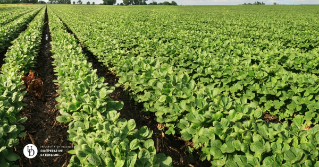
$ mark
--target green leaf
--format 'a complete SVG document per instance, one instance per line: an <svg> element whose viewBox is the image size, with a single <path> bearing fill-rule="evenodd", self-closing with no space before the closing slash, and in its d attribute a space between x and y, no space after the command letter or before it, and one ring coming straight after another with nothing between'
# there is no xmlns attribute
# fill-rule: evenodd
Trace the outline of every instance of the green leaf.
<svg viewBox="0 0 319 167"><path fill-rule="evenodd" d="M56 120L61 123L67 123L69 121L69 117L67 116L61 115L63 116L60 116L56 117Z"/></svg>
<svg viewBox="0 0 319 167"><path fill-rule="evenodd" d="M177 127L181 129L182 130L183 130L189 127L189 122L185 120L180 120L180 121L177 125Z"/></svg>
<svg viewBox="0 0 319 167"><path fill-rule="evenodd" d="M218 147L212 146L210 149L210 154L213 155L213 159L220 159L224 156L220 149Z"/></svg>
<svg viewBox="0 0 319 167"><path fill-rule="evenodd" d="M182 139L187 141L191 139L192 137L189 133L185 132L183 132L182 131L181 136Z"/></svg>
<svg viewBox="0 0 319 167"><path fill-rule="evenodd" d="M10 152L9 154L4 157L9 161L15 161L21 158L20 157L20 156L13 152Z"/></svg>
<svg viewBox="0 0 319 167"><path fill-rule="evenodd" d="M163 83L159 82L157 82L157 88L162 89L163 89Z"/></svg>
<svg viewBox="0 0 319 167"><path fill-rule="evenodd" d="M255 141L257 142L252 143L250 147L252 151L257 153L261 153L265 151L263 143L259 141Z"/></svg>
<svg viewBox="0 0 319 167"><path fill-rule="evenodd" d="M200 123L200 120L196 119L195 115L191 113L190 113L186 115L187 119L191 122L196 123Z"/></svg>
<svg viewBox="0 0 319 167"><path fill-rule="evenodd" d="M151 139L147 139L149 140L146 140L143 144L146 149L151 148L149 147L154 147L154 141Z"/></svg>
<svg viewBox="0 0 319 167"><path fill-rule="evenodd" d="M113 90L106 90L105 88L101 88L103 89L100 89L99 94L99 98L103 98L102 99L106 97L106 95L107 95L113 92Z"/></svg>
<svg viewBox="0 0 319 167"><path fill-rule="evenodd" d="M150 137L151 132L148 128L147 126L144 126L140 128L139 131L138 130L140 136L146 138Z"/></svg>
<svg viewBox="0 0 319 167"><path fill-rule="evenodd" d="M188 88L191 90L193 90L195 86L195 84L196 84L194 80L191 80L189 83Z"/></svg>
<svg viewBox="0 0 319 167"><path fill-rule="evenodd" d="M171 167L172 165L172 161L171 157L166 157L165 154L161 153L157 154L156 155L156 164L160 164L160 167Z"/></svg>
<svg viewBox="0 0 319 167"><path fill-rule="evenodd" d="M285 152L284 155L284 159L290 163L291 163L295 162L296 158L296 157L292 151L290 150L289 150Z"/></svg>
<svg viewBox="0 0 319 167"><path fill-rule="evenodd" d="M20 138L24 137L25 135L26 137L26 133L25 132L21 132L19 135Z"/></svg>
<svg viewBox="0 0 319 167"><path fill-rule="evenodd" d="M71 163L79 166L81 164L79 159L74 155L73 155L70 160L70 165Z"/></svg>
<svg viewBox="0 0 319 167"><path fill-rule="evenodd" d="M224 143L221 148L221 151L224 153L231 153L235 151L235 148L232 144L228 143Z"/></svg>
<svg viewBox="0 0 319 167"><path fill-rule="evenodd" d="M185 95L187 96L191 96L192 95L192 91L191 90L184 87L182 90Z"/></svg>
<svg viewBox="0 0 319 167"><path fill-rule="evenodd" d="M301 126L303 124L304 120L304 116L299 115L295 116L295 118L293 119L294 123L295 123L299 126Z"/></svg>
<svg viewBox="0 0 319 167"><path fill-rule="evenodd" d="M84 151L80 150L76 150L76 154L77 156L80 160L86 158L86 154L87 155Z"/></svg>
<svg viewBox="0 0 319 167"><path fill-rule="evenodd" d="M71 154L76 154L75 150L69 150L68 153Z"/></svg>
<svg viewBox="0 0 319 167"><path fill-rule="evenodd" d="M148 161L151 157L151 155L149 151L143 148L140 152L139 150L138 156L139 160L140 160L144 163Z"/></svg>
<svg viewBox="0 0 319 167"><path fill-rule="evenodd" d="M140 147L139 140L137 139L135 139L131 141L130 144L130 148L131 150L135 150Z"/></svg>
<svg viewBox="0 0 319 167"><path fill-rule="evenodd" d="M123 167L125 163L125 158L123 157L121 159L117 159L115 162L115 164L116 162L115 167Z"/></svg>
<svg viewBox="0 0 319 167"><path fill-rule="evenodd" d="M291 162L289 163L293 163L300 160L303 156L304 153L303 152L300 148L292 147L291 146L290 150L285 151L284 156L284 158L285 160Z"/></svg>
<svg viewBox="0 0 319 167"><path fill-rule="evenodd" d="M199 138L199 142L204 143L208 142L209 140L210 139L205 136L201 135Z"/></svg>
<svg viewBox="0 0 319 167"><path fill-rule="evenodd" d="M82 151L83 151L87 154L88 154L92 153L92 149L86 144L82 144L84 145L81 145Z"/></svg>
<svg viewBox="0 0 319 167"><path fill-rule="evenodd" d="M135 167L135 164L137 160L137 153L133 152L129 152L129 153L126 160L126 166L124 167Z"/></svg>
<svg viewBox="0 0 319 167"><path fill-rule="evenodd" d="M165 102L166 98L166 95L161 95L159 99L157 100L160 102Z"/></svg>
<svg viewBox="0 0 319 167"><path fill-rule="evenodd" d="M89 154L87 158L90 164L95 165L93 166L98 166L102 163L100 157L98 155L94 154Z"/></svg>
<svg viewBox="0 0 319 167"><path fill-rule="evenodd" d="M134 119L130 119L127 124L129 130L132 131L134 128L135 130L136 124Z"/></svg>
<svg viewBox="0 0 319 167"><path fill-rule="evenodd" d="M180 106L182 109L187 110L187 105L185 101L184 100L180 102Z"/></svg>

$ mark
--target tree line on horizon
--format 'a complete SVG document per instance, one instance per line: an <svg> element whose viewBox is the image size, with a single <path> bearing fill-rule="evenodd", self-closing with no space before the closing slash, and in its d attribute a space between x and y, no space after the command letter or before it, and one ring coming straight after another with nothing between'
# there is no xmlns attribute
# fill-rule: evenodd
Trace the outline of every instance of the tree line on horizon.
<svg viewBox="0 0 319 167"><path fill-rule="evenodd" d="M266 3L257 1L252 4L253 3L245 3L242 5L266 5L264 4Z"/></svg>
<svg viewBox="0 0 319 167"><path fill-rule="evenodd" d="M170 1L172 2L165 1L160 3L158 3L154 1L150 2L152 3L147 4L146 1L148 0L123 0L123 3L117 3L117 5L176 5L178 4L174 1ZM114 5L116 4L116 0L103 0L103 5Z"/></svg>
<svg viewBox="0 0 319 167"><path fill-rule="evenodd" d="M160 3L158 3L154 1L148 4L145 2L148 0L123 0L123 3L116 3L116 0L103 0L103 3L99 4L102 5L122 5L120 6L129 5L176 5L178 4L174 1L170 1L172 2L165 1ZM82 2L81 0L77 0L77 2L75 1L73 1L73 4L82 4ZM59 2L64 0L51 0L49 0L52 1L58 1L59 5L61 3ZM87 5L91 5L90 0L89 2L88 0ZM66 0L66 1L70 1L69 4L72 2L70 0ZM92 5L95 5L95 2L93 2Z"/></svg>
<svg viewBox="0 0 319 167"><path fill-rule="evenodd" d="M264 4L266 3L257 1L253 3L245 3L242 5L266 5ZM274 5L278 5L275 1L273 4Z"/></svg>

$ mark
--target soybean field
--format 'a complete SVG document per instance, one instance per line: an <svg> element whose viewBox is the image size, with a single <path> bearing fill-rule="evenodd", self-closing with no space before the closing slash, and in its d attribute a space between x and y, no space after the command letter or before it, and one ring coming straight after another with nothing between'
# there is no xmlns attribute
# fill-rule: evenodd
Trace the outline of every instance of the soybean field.
<svg viewBox="0 0 319 167"><path fill-rule="evenodd" d="M159 5L133 6L79 5L53 5L31 5L0 8L0 42L0 166L21 166L106 167L180 167L237 166L306 167L319 166L319 17L319 6L296 5L230 6L165 6ZM51 146L69 146L59 153L49 155L39 151L37 156L31 159L24 156L22 149L28 144L33 144L39 149Z"/></svg>

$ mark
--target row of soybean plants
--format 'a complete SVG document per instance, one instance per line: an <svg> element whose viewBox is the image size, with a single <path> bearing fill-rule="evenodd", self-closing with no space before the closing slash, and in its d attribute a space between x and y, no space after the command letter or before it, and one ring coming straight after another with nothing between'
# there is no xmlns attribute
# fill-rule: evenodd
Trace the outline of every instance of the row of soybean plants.
<svg viewBox="0 0 319 167"><path fill-rule="evenodd" d="M0 18L4 18L0 20L0 25L3 26L8 23L16 19L25 14L30 12L31 11L35 9L31 7L31 8L26 7L18 8L20 7L16 7L14 8L10 8L10 10L0 11Z"/></svg>
<svg viewBox="0 0 319 167"><path fill-rule="evenodd" d="M17 18L17 19L12 21L7 24L1 26L0 29L0 52L4 52L7 47L10 46L10 42L14 40L19 35L21 31L23 31L30 22L41 9L44 6L37 6L37 7L32 10L32 11L28 13L24 13L22 16Z"/></svg>
<svg viewBox="0 0 319 167"><path fill-rule="evenodd" d="M193 141L196 148L202 148L201 158L211 160L213 166L229 165L234 166L250 165L281 166L301 165L306 166L318 165L317 161L319 137L317 122L318 122L317 105L318 79L313 75L305 73L298 74L283 68L280 64L262 63L256 59L256 50L262 50L256 45L250 50L250 41L260 45L267 40L252 40L243 36L236 37L234 32L245 32L241 35L249 34L236 24L251 28L250 32L255 31L253 35L259 36L263 30L255 28L266 26L256 20L250 21L250 17L257 13L244 13L248 16L236 23L236 15L227 15L212 17L206 17L204 12L199 12L200 8L193 7L193 12L178 14L159 7L153 10L136 8L125 9L94 7L86 9L79 7L68 7L60 8L52 7L57 14L98 59L117 73L120 78L119 83L132 90L132 95L136 101L143 102L145 109L155 113L158 122L162 123L171 128L165 133L174 133L177 129L181 134L183 139ZM277 113L280 119L293 120L291 124L286 121L280 124L268 123L262 120L264 112ZM215 29L207 23L213 23L219 26L224 25L225 28ZM271 32L278 36L282 30L280 26ZM313 129L305 130L307 125L313 125ZM270 9L269 14L276 16ZM277 22L265 20L275 24ZM277 44L282 45L278 39ZM233 39L228 39L231 34Z"/></svg>
<svg viewBox="0 0 319 167"><path fill-rule="evenodd" d="M14 166L14 162L21 157L14 153L12 147L19 143L19 138L25 136L24 128L21 124L28 119L25 117L21 118L19 112L26 104L22 102L24 96L27 91L23 91L25 87L21 77L30 70L32 69L37 58L41 42L41 36L44 23L45 9L43 8L29 24L27 29L18 36L18 38L13 41L13 45L10 47L5 56L5 63L1 69L2 73L0 75L0 166L5 167Z"/></svg>
<svg viewBox="0 0 319 167"><path fill-rule="evenodd" d="M74 150L68 152L74 154L71 158L69 166L114 166L118 167L127 166L134 167L153 166L162 167L171 166L172 159L161 153L157 155L153 140L149 139L153 133L145 126L136 130L136 124L134 120L119 119L120 112L116 112L123 107L123 103L110 99L108 95L114 91L114 87L110 87L105 83L103 77L98 78L96 71L92 69L92 64L87 61L87 57L82 53L82 49L78 44L74 36L67 32L66 28L57 16L48 8L49 24L52 41L51 43L52 47L53 60L54 69L58 76L55 82L59 85L61 90L56 91L61 95L56 99L59 103L57 107L62 115L56 118L60 122L66 123L70 122L68 132L69 134L68 139L75 144Z"/></svg>

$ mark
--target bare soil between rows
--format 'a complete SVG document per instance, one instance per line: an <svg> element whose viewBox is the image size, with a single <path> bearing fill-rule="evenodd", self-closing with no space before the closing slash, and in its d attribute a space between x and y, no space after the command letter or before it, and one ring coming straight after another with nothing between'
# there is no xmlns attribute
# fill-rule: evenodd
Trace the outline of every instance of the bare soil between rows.
<svg viewBox="0 0 319 167"><path fill-rule="evenodd" d="M71 142L67 140L68 132L67 134L68 124L62 124L56 121L56 117L60 115L59 110L54 106L58 103L54 99L60 95L55 91L60 88L52 82L56 79L56 77L53 70L51 54L50 36L48 24L48 17L46 12L45 23L43 30L41 48L37 60L34 71L36 79L40 77L43 82L43 92L42 97L37 96L34 92L28 91L23 100L27 105L19 112L23 115L21 116L29 118L26 122L22 124L25 128L26 136L20 139L20 144L14 147L15 152L22 158L16 161L16 165L23 167L66 167L69 163L71 155L66 152L70 149L68 148L63 148L61 152L57 153L57 152L52 153L48 152L44 154L57 154L60 156L39 156L44 153L40 151L42 146L47 146L51 150L55 149L59 146L72 146ZM33 144L38 148L38 153L36 157L32 159L26 158L23 154L23 147L28 144Z"/></svg>
<svg viewBox="0 0 319 167"><path fill-rule="evenodd" d="M0 52L0 69L5 62L4 60L6 52L6 51L2 52ZM7 50L7 49L6 48L6 50Z"/></svg>

